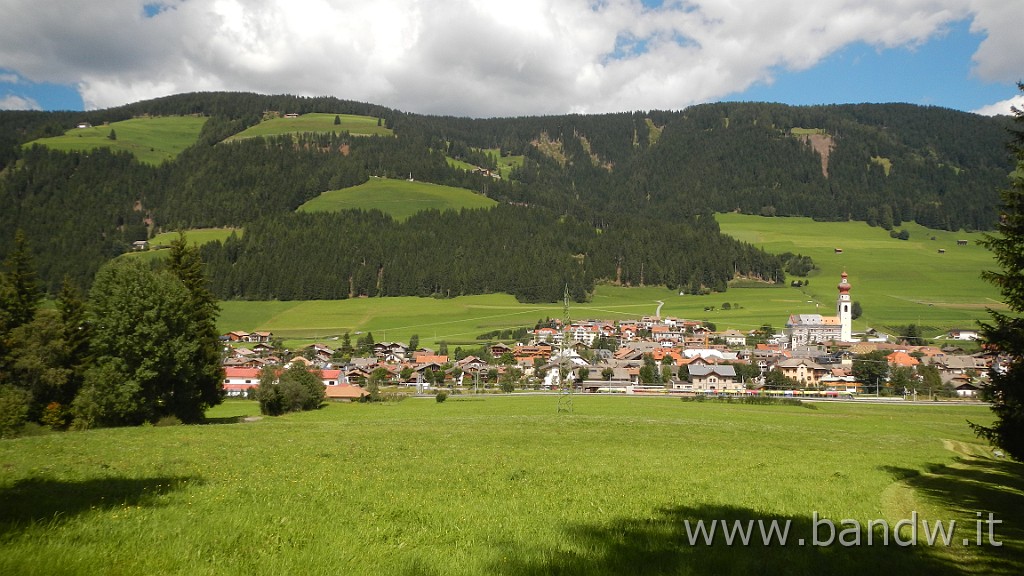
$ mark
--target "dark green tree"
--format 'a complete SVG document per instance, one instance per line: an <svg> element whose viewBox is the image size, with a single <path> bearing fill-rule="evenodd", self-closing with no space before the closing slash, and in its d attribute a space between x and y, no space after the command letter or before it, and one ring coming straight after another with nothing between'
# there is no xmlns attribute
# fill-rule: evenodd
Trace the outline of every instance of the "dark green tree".
<svg viewBox="0 0 1024 576"><path fill-rule="evenodd" d="M357 349L358 353L365 356L372 355L375 344L375 341L372 332L368 332L357 340Z"/></svg>
<svg viewBox="0 0 1024 576"><path fill-rule="evenodd" d="M1010 186L1001 192L1002 207L996 235L987 236L981 243L993 253L1001 270L983 271L982 277L999 288L1005 302L1009 309L1008 313L990 310L991 320L981 325L983 339L989 347L999 353L1001 361L994 364L989 373L991 383L983 389L983 397L990 402L996 417L995 423L989 426L970 423L973 430L981 437L1002 449L1014 459L1024 461L1024 223L1024 111L1015 107L1013 111L1015 116L1012 146L1017 168L1011 175ZM1024 92L1024 84L1018 84L1019 88Z"/></svg>
<svg viewBox="0 0 1024 576"><path fill-rule="evenodd" d="M112 141L117 140L117 136L115 130L111 129L107 137L108 139Z"/></svg>
<svg viewBox="0 0 1024 576"><path fill-rule="evenodd" d="M338 356L346 361L350 359L355 352L355 350L352 345L350 333L346 331L342 337L341 345L336 352Z"/></svg>
<svg viewBox="0 0 1024 576"><path fill-rule="evenodd" d="M921 382L921 386L930 393L940 389L943 387L941 376L937 367L930 364L919 364L916 368L917 375Z"/></svg>
<svg viewBox="0 0 1024 576"><path fill-rule="evenodd" d="M656 362L650 354L645 354L643 357L643 365L640 369L639 374L640 383L649 384L658 383L661 379L657 364Z"/></svg>
<svg viewBox="0 0 1024 576"><path fill-rule="evenodd" d="M886 359L887 354L883 351L875 351L860 355L853 360L852 371L853 375L864 387L874 391L878 388L885 386L888 380L889 372L889 365Z"/></svg>
<svg viewBox="0 0 1024 576"><path fill-rule="evenodd" d="M71 385L73 373L64 334L64 326L57 311L48 309L39 311L31 322L14 329L11 333L11 349L10 380L13 385L30 393L29 420L39 421L45 407L53 401L65 407L69 405L77 390Z"/></svg>
<svg viewBox="0 0 1024 576"><path fill-rule="evenodd" d="M155 271L139 259L119 259L110 262L99 271L91 289L87 311L92 329L89 344L94 363L85 373L83 385L73 404L77 427L131 425L154 421L164 416L174 416L186 422L199 420L208 404L196 384L207 377L207 368L199 351L203 344L197 336L206 328L196 323L193 296L182 282L169 271Z"/></svg>
<svg viewBox="0 0 1024 576"><path fill-rule="evenodd" d="M333 124L336 126L341 124L341 120L339 115L336 115L334 118Z"/></svg>
<svg viewBox="0 0 1024 576"><path fill-rule="evenodd" d="M415 351L419 349L420 339L418 334L414 334L410 336L409 345L409 351Z"/></svg>
<svg viewBox="0 0 1024 576"><path fill-rule="evenodd" d="M5 262L7 282L9 286L10 293L7 301L0 304L4 304L8 317L8 325L10 329L23 325L31 321L43 297L34 262L34 258L28 244L25 234L20 229L15 232L14 247Z"/></svg>
<svg viewBox="0 0 1024 576"><path fill-rule="evenodd" d="M190 351L189 357L178 358L180 362L189 368L190 376L177 381L179 388L172 393L173 404L167 408L184 422L197 422L203 419L206 408L219 404L224 397L219 338L216 323L219 312L219 306L209 287L202 260L197 247L189 245L184 234L180 234L171 244L167 266L189 292L189 322L192 332L194 346Z"/></svg>
<svg viewBox="0 0 1024 576"><path fill-rule="evenodd" d="M798 383L792 379L785 376L781 370L776 369L772 369L768 370L765 376L765 386L769 389L790 389L798 387Z"/></svg>
<svg viewBox="0 0 1024 576"><path fill-rule="evenodd" d="M261 373L260 383L256 391L256 396L263 414L274 416L289 412L315 410L325 401L325 388L319 372L309 370L301 363L296 363L283 371L276 367L266 367Z"/></svg>

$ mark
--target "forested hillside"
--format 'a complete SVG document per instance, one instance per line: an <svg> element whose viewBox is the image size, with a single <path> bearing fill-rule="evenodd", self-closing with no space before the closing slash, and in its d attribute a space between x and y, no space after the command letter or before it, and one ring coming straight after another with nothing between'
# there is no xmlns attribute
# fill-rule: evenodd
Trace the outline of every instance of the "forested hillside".
<svg viewBox="0 0 1024 576"><path fill-rule="evenodd" d="M525 301L558 300L566 283L576 299L584 299L596 281L666 285L688 291L723 290L736 275L782 282L784 262L722 235L710 214L717 211L810 216L820 220L862 220L888 229L911 220L937 229L990 229L995 222L998 194L1012 165L1005 147L1010 120L908 105L789 106L751 103L706 104L675 112L656 111L602 115L485 119L418 116L370 104L335 99L229 93L200 93L172 96L112 109L79 113L0 112L0 257L10 250L16 228L24 230L47 289L55 293L65 275L84 289L101 263L129 249L132 242L166 230L222 226L245 227L245 236L203 248L220 298L336 298L383 295L456 295L506 290ZM425 212L399 223L378 212L295 214L296 208L325 191L358 185L373 176L407 178L465 188L499 201L491 211ZM175 159L154 167L129 155L101 149L88 152L58 152L25 143L62 133L80 121L98 125L143 115L208 117L196 142ZM328 133L254 138L224 144L226 138L260 122L268 112L356 114L379 118L396 136L362 136ZM488 161L483 148L525 158L509 179L497 179L450 166L448 157L480 165Z"/></svg>

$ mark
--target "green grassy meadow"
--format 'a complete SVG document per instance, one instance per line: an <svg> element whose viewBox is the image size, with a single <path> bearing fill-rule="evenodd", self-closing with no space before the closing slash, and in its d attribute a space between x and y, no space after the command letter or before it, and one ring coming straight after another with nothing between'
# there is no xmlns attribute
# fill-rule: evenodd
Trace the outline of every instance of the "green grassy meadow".
<svg viewBox="0 0 1024 576"><path fill-rule="evenodd" d="M170 254L167 246L178 237L178 232L165 232L154 236L149 240L151 249L144 251L133 251L124 253L119 257L140 259L149 262L162 260ZM194 229L185 231L187 240L190 245L199 246L211 242L223 242L234 232L240 236L244 233L242 228L208 228L206 229Z"/></svg>
<svg viewBox="0 0 1024 576"><path fill-rule="evenodd" d="M809 313L835 314L836 286L844 269L849 273L853 299L862 303L864 315L854 323L855 332L871 327L883 329L914 323L926 328L925 336L934 337L951 328L971 328L988 317L987 307L1002 309L997 290L980 279L980 270L995 266L990 253L976 244L981 234L936 231L909 224L910 240L890 239L886 231L859 223L820 223L801 218L766 218L727 214L719 216L723 232L772 252L791 252L811 255L818 267L806 287L731 287L726 293L701 296L685 295L659 287L620 287L599 284L589 302L571 304L570 315L576 319L628 320L655 314L662 301L661 315L710 321L719 329L751 330L767 323L780 330L790 314ZM271 330L298 345L303 340L320 340L345 333L372 331L376 340L406 341L415 333L426 346L443 340L451 344L477 343L475 336L501 328L532 326L538 319L563 316L562 304L522 304L504 293L442 300L410 297L301 302L224 302L219 324L222 330ZM968 239L968 246L956 246L957 239ZM835 247L843 248L843 254L834 254Z"/></svg>
<svg viewBox="0 0 1024 576"><path fill-rule="evenodd" d="M190 245L199 246L212 242L223 242L229 238L232 233L242 236L244 232L242 228L203 228L201 229L190 229L184 231L187 240ZM172 242L178 238L179 232L173 231L154 235L149 241L151 246L168 246Z"/></svg>
<svg viewBox="0 0 1024 576"><path fill-rule="evenodd" d="M287 134L347 132L355 136L364 136L377 135L388 136L393 135L393 131L383 126L378 126L378 118L367 116L343 114L317 113L302 114L296 118L287 118L281 117L268 119L226 139L225 143L248 138L283 135ZM340 125L333 124L336 116L340 118Z"/></svg>
<svg viewBox="0 0 1024 576"><path fill-rule="evenodd" d="M862 304L864 316L853 324L856 331L870 326L883 328L914 323L935 328L933 335L945 328L974 328L977 320L988 318L986 308L1003 309L998 290L980 278L981 271L998 267L990 252L978 244L983 234L932 230L910 223L900 226L911 234L907 241L890 238L887 231L858 222L815 222L807 218L765 218L735 214L721 214L717 216L723 232L773 253L792 252L811 256L819 269L811 273L809 286L802 288L802 292L829 314L834 313L836 290L840 275L845 270L852 286L851 297ZM968 246L957 246L957 240L968 240ZM841 254L834 253L836 248L844 250Z"/></svg>
<svg viewBox="0 0 1024 576"><path fill-rule="evenodd" d="M509 179L513 168L522 167L525 157L522 155L513 155L503 156L500 149L496 148L484 149L483 151L492 156L497 162L498 174L504 179Z"/></svg>
<svg viewBox="0 0 1024 576"><path fill-rule="evenodd" d="M141 162L156 165L175 158L181 151L195 143L207 118L188 116L138 118L87 128L72 128L61 136L38 139L25 145L40 144L56 150L67 151L86 151L98 148L110 148L116 151L129 151ZM115 130L116 140L108 139L111 130Z"/></svg>
<svg viewBox="0 0 1024 576"><path fill-rule="evenodd" d="M377 209L400 221L404 220L416 213L427 209L448 210L487 208L494 207L498 203L484 196L465 189L414 181L378 178L372 178L365 183L354 187L325 192L300 206L297 211L314 212L356 209L368 210Z"/></svg>
<svg viewBox="0 0 1024 576"><path fill-rule="evenodd" d="M521 155L515 156L501 156L501 149L495 148L490 149L480 149L494 158L497 163L497 173L501 178L506 179L510 178L513 167L522 167L525 157ZM446 156L446 160L450 166L467 171L472 171L479 167L467 162Z"/></svg>
<svg viewBox="0 0 1024 576"><path fill-rule="evenodd" d="M239 416L258 414L255 402L230 401L210 412L211 425L111 429L25 437L0 443L0 573L25 575L78 574L571 574L827 574L900 573L1017 575L1024 569L1024 466L994 458L972 435L964 420L989 422L991 413L981 405L900 406L832 403L802 407L683 402L676 399L576 395L573 414L558 413L554 396L454 396L441 405L428 398L381 404L331 404L317 411L239 423ZM727 546L720 531L711 544L687 538L686 522L791 522L784 547L777 532L766 547L755 527L749 545ZM867 546L867 521L881 519L892 525L917 513L917 546L881 545L881 532L872 531L873 545ZM845 532L844 542L862 541L858 546L812 544L830 540L827 528L814 524L815 516L833 521L858 520L862 527ZM958 522L950 546L927 546L920 521ZM974 545L976 512L995 514L994 536L1003 546Z"/></svg>

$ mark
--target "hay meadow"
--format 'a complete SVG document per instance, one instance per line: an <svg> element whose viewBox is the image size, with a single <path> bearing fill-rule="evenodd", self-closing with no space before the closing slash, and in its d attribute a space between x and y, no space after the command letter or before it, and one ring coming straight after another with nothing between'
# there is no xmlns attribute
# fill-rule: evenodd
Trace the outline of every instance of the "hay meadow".
<svg viewBox="0 0 1024 576"><path fill-rule="evenodd" d="M354 209L369 210L375 209L388 214L398 221L404 221L417 212L432 210L486 209L497 205L496 201L466 189L415 181L372 177L366 182L357 186L325 192L298 207L298 212L329 212Z"/></svg>
<svg viewBox="0 0 1024 576"><path fill-rule="evenodd" d="M354 136L393 136L393 131L383 125L380 119L369 116L345 114L315 113L310 113L292 117L281 117L268 118L226 139L225 143L255 137L279 136L289 134L316 133L340 133L347 132ZM335 125L335 117L339 123Z"/></svg>
<svg viewBox="0 0 1024 576"><path fill-rule="evenodd" d="M43 138L30 142L24 146L40 145L62 151L88 151L98 148L108 148L114 151L126 151L131 153L141 162L153 165L158 165L175 158L184 150L196 142L207 118L195 116L163 116L161 117L144 117L80 128L71 128L60 136ZM112 130L116 138L110 139Z"/></svg>
<svg viewBox="0 0 1024 576"><path fill-rule="evenodd" d="M0 442L0 574L82 574L849 574L871 572L950 574L1019 574L1024 567L1022 466L996 458L971 435L965 420L989 422L991 413L981 405L882 405L823 403L806 406L762 406L635 397L575 396L572 413L558 413L554 396L453 396L443 404L426 397L381 404L331 404L317 411L245 422L259 412L254 402L232 401L210 411L211 424L44 434ZM764 545L756 528L749 545L725 545L724 536L691 544L686 529L698 521L790 522L786 543ZM950 545L927 546L920 527L916 546L883 545L878 526L868 547L866 522L882 518L890 525L911 518L958 523ZM861 544L817 546L830 536L814 519L857 519L863 527L844 536ZM1002 546L974 543L976 512L995 514L994 537Z"/></svg>
<svg viewBox="0 0 1024 576"><path fill-rule="evenodd" d="M804 287L772 286L758 282L738 281L726 292L699 296L679 293L662 287L627 287L599 284L588 302L570 304L570 317L577 319L629 320L660 311L661 315L709 321L719 329L753 330L767 323L780 331L790 314L834 314L837 284L843 270L849 274L853 299L861 303L864 315L853 323L855 332L875 329L889 332L911 323L922 327L924 336L940 341L949 328L975 328L978 322L989 318L988 309L1005 309L997 290L979 277L982 270L996 267L990 252L978 244L982 233L937 231L906 223L910 240L892 239L887 231L857 222L815 222L806 218L768 218L735 214L717 215L724 232L773 253L793 252L812 256L817 267L806 279ZM221 330L269 330L284 337L289 346L340 337L344 333L372 332L376 340L406 341L416 333L424 344L478 345L477 336L499 329L532 326L539 320L564 316L562 303L522 304L504 293L443 299L405 297L293 302L222 302Z"/></svg>

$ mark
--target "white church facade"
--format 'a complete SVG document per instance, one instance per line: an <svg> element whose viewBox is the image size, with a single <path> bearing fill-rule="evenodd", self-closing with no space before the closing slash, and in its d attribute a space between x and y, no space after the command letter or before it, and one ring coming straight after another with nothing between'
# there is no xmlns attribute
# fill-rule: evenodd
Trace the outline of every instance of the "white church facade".
<svg viewBox="0 0 1024 576"><path fill-rule="evenodd" d="M839 293L836 305L836 316L823 316L819 314L795 314L790 316L786 324L786 332L791 348L803 346L833 342L852 342L852 303L850 297L850 286L847 273L844 271L841 276L841 283L837 286Z"/></svg>

